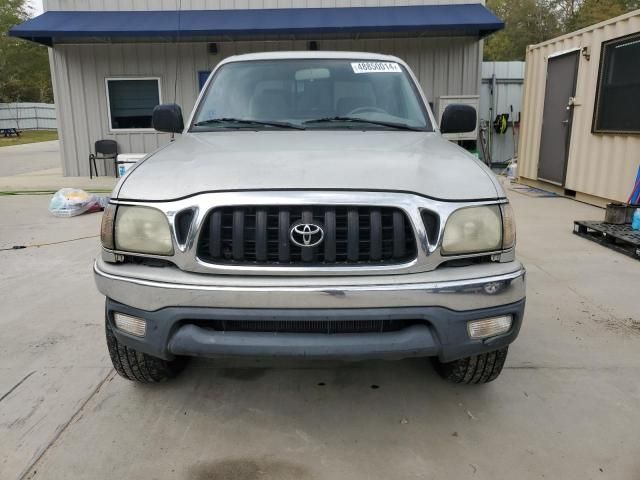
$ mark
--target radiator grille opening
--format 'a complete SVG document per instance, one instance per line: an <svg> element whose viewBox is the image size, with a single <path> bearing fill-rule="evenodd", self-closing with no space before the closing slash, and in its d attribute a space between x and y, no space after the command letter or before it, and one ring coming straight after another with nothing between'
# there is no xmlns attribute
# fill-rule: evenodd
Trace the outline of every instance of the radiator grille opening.
<svg viewBox="0 0 640 480"><path fill-rule="evenodd" d="M243 206L217 208L210 212L203 225L199 239L198 256L202 261L220 264L289 266L294 265L351 265L355 264L372 265L398 264L413 260L417 254L415 236L409 218L402 210L390 207L312 206ZM323 237L321 243L313 247L296 245L291 238L291 228L298 224L312 224L322 229ZM313 237L314 243L320 237Z"/></svg>
<svg viewBox="0 0 640 480"><path fill-rule="evenodd" d="M187 238L195 213L194 209L188 209L180 212L176 215L175 220L175 227L177 239L179 244L182 245L186 244Z"/></svg>
<svg viewBox="0 0 640 480"><path fill-rule="evenodd" d="M381 333L398 331L417 324L425 324L419 320L299 320L285 320L271 321L249 320L216 320L204 322L192 322L202 327L223 332L248 332L293 333L336 334L361 333Z"/></svg>

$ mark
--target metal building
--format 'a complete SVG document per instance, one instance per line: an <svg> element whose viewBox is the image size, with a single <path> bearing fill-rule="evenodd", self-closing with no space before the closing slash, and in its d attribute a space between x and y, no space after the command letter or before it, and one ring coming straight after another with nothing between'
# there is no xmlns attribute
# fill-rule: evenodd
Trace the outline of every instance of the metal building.
<svg viewBox="0 0 640 480"><path fill-rule="evenodd" d="M515 157L519 135L519 123L521 116L523 83L524 83L525 62L512 61L510 62L482 62L482 83L480 95L480 103L479 116L481 127L485 130L487 139L489 156L492 164L505 165ZM509 116L507 130L503 133L497 133L494 127L496 116L505 114Z"/></svg>
<svg viewBox="0 0 640 480"><path fill-rule="evenodd" d="M64 174L68 176L89 175L87 158L94 142L99 139L115 139L121 153L148 153L169 140L168 136L154 132L150 127L150 113L154 104L177 101L187 113L192 109L201 85L218 62L231 55L250 52L312 49L380 52L400 56L410 64L430 100L436 104L441 95L479 95L483 37L503 27L503 23L479 1L461 0L112 0L44 0L46 13L12 29L9 34L51 46L50 57L58 116Z"/></svg>
<svg viewBox="0 0 640 480"><path fill-rule="evenodd" d="M588 202L601 205L611 200L626 202L636 181L640 162L640 9L630 13L552 40L529 47L527 54L521 141L519 151L518 174L522 182L569 195Z"/></svg>

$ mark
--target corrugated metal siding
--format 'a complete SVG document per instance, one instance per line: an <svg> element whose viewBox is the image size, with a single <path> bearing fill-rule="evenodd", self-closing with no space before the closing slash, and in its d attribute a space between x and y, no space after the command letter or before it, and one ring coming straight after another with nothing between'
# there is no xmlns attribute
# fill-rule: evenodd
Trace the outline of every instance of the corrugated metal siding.
<svg viewBox="0 0 640 480"><path fill-rule="evenodd" d="M47 129L56 129L57 127L55 106L53 104L41 103L26 103L0 103L0 129L7 128L16 128L22 130Z"/></svg>
<svg viewBox="0 0 640 480"><path fill-rule="evenodd" d="M63 170L66 176L88 176L89 170L87 158L95 141L104 138L116 139L122 153L144 153L152 151L169 140L169 135L150 132L109 132L105 83L105 77L134 76L161 77L163 102L173 102L177 59L179 59L177 101L182 107L186 117L194 105L198 92L197 71L210 70L223 58L235 54L264 51L307 50L307 41L275 41L271 42L238 42L218 43L219 53L215 56L208 55L206 43L158 44L114 44L58 45L52 50L51 57L62 143L61 147L64 161ZM443 95L477 95L479 91L479 73L481 42L471 37L449 37L445 38L416 38L341 40L322 40L319 47L324 50L369 51L396 55L406 60L417 76L428 98L433 101Z"/></svg>
<svg viewBox="0 0 640 480"><path fill-rule="evenodd" d="M195 10L206 9L293 8L340 7L388 6L455 4L484 3L484 1L472 0L182 0L182 8ZM179 0L44 0L45 10L68 10L72 11L81 10L87 11L138 10L172 10L178 8Z"/></svg>
<svg viewBox="0 0 640 480"><path fill-rule="evenodd" d="M510 106L513 107L513 119L510 115L510 121L517 120L522 108L522 95L525 67L525 62L482 62L482 85L480 91L480 108L479 117L481 122L486 122L490 129L497 114L507 113L511 115ZM510 161L514 155L514 140L511 128L505 134L499 135L492 131L491 154L492 163L504 163ZM491 95L491 82L494 75L497 83L494 93L493 105Z"/></svg>
<svg viewBox="0 0 640 480"><path fill-rule="evenodd" d="M621 17L530 48L527 54L527 70L525 82L522 136L519 152L519 176L537 181L537 174L548 56L557 52L588 46L592 49L590 62L581 55L578 74L576 97L580 105L575 107L565 188L591 195L617 201L626 201L631 191L640 163L640 135L591 134L591 130L596 96L602 42L621 37L640 31L640 9Z"/></svg>

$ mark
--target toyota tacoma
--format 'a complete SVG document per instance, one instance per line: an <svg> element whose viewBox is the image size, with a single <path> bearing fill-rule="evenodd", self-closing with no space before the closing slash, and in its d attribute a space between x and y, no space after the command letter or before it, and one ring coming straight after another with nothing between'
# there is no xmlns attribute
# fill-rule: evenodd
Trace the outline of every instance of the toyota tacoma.
<svg viewBox="0 0 640 480"><path fill-rule="evenodd" d="M493 381L503 369L508 347L518 335L525 306L525 268L515 257L515 224L511 207L498 180L478 159L441 135L476 130L477 111L466 105L448 105L438 126L424 94L408 65L397 57L376 54L315 51L253 54L225 58L212 72L185 125L179 105L159 105L153 112L154 129L175 134L177 138L136 164L117 184L102 220L102 251L94 266L96 286L106 297L106 340L114 367L122 377L141 382L158 382L178 374L188 357L275 357L358 360L376 358L432 357L439 374L452 382L475 384Z"/></svg>

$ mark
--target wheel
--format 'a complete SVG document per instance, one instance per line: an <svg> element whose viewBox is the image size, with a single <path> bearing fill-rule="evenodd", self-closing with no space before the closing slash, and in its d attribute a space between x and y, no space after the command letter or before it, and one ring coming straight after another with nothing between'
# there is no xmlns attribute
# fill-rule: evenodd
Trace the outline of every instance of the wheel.
<svg viewBox="0 0 640 480"><path fill-rule="evenodd" d="M503 368L508 352L508 347L499 350L461 359L451 362L446 363L435 360L435 366L437 371L442 378L453 383L462 384L479 384L491 382L499 376Z"/></svg>
<svg viewBox="0 0 640 480"><path fill-rule="evenodd" d="M174 377L181 372L186 363L186 358L179 358L173 361L168 361L148 355L126 346L118 341L108 320L105 323L107 346L113 366L119 375L129 380L144 383L154 383L161 382Z"/></svg>

